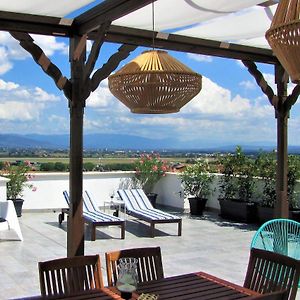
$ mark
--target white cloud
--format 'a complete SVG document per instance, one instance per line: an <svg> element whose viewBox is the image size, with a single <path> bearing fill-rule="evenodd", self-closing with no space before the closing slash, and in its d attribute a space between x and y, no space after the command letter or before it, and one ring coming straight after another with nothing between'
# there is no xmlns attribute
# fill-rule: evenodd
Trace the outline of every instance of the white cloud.
<svg viewBox="0 0 300 300"><path fill-rule="evenodd" d="M4 90L9 91L17 89L19 86L19 85L13 82L5 82L4 80L0 79L0 90Z"/></svg>
<svg viewBox="0 0 300 300"><path fill-rule="evenodd" d="M273 90L276 95L277 93L277 86L275 82L275 76L272 74L267 73L263 73L263 75L265 79L270 86ZM288 94L290 94L295 86L296 85L290 82L288 84Z"/></svg>
<svg viewBox="0 0 300 300"><path fill-rule="evenodd" d="M52 36L32 35L33 38L36 44L40 46L47 56L51 56L55 54L56 53L61 53L67 55L68 55L68 46L66 43L62 42L58 42L57 38L56 38Z"/></svg>
<svg viewBox="0 0 300 300"><path fill-rule="evenodd" d="M251 103L249 99L244 98L239 95L232 97L230 90L224 88L218 85L209 79L204 76L202 84L203 87L199 94L185 106L182 110L183 113L193 115L197 115L201 114L202 117L212 118L212 116L219 118L232 119L238 119L257 115L257 111L252 109L255 102Z"/></svg>
<svg viewBox="0 0 300 300"><path fill-rule="evenodd" d="M86 102L87 107L90 108L100 111L107 111L105 110L113 111L111 110L117 111L121 113L124 111L124 105L121 104L112 94L109 90L108 85L108 79L104 79L100 84L98 88L92 93L90 95Z"/></svg>
<svg viewBox="0 0 300 300"><path fill-rule="evenodd" d="M11 36L8 32L0 32L0 75L5 73L13 68L13 60L23 60L32 56L20 46L18 41ZM68 52L68 45L62 42L59 42L57 38L48 36L32 35L35 43L40 46L47 56L52 56L57 53L61 53L67 56Z"/></svg>
<svg viewBox="0 0 300 300"><path fill-rule="evenodd" d="M57 95L47 93L47 92L42 89L38 87L37 86L34 90L34 98L36 101L43 102L59 101L60 97L56 96Z"/></svg>
<svg viewBox="0 0 300 300"><path fill-rule="evenodd" d="M57 101L61 98L53 94L48 93L42 89L38 87L31 89L21 86L13 82L6 82L0 79L0 119L10 121L14 120L23 121L28 121L37 120L40 116L41 112L46 108L48 104L54 101Z"/></svg>
<svg viewBox="0 0 300 300"><path fill-rule="evenodd" d="M212 56L197 54L189 53L188 52L187 57L190 59L200 62L212 62L213 60Z"/></svg>
<svg viewBox="0 0 300 300"><path fill-rule="evenodd" d="M92 114L88 114L85 119L85 129L89 132L106 132L130 134L154 138L178 137L178 139L188 141L206 139L214 139L221 141L227 138L233 140L244 140L255 141L261 138L265 140L272 140L276 131L276 125L274 117L274 110L264 96L254 99L250 99L236 95L232 95L231 91L218 85L210 79L203 77L203 87L200 93L182 109L180 113L164 115L142 115L130 113L129 109L123 106L119 101L115 100L108 90L107 81L101 84L101 88L95 95L95 99L92 98L93 104L90 97L87 102Z"/></svg>
<svg viewBox="0 0 300 300"><path fill-rule="evenodd" d="M35 119L38 119L40 115L40 110L44 108L45 107L41 104L32 103L28 103L13 101L6 101L8 102L4 102L0 103L0 120L6 120L13 121L11 120L20 121L31 121Z"/></svg>
<svg viewBox="0 0 300 300"><path fill-rule="evenodd" d="M240 86L245 88L247 90L253 90L257 88L258 87L256 83L254 81L246 80L239 83Z"/></svg>

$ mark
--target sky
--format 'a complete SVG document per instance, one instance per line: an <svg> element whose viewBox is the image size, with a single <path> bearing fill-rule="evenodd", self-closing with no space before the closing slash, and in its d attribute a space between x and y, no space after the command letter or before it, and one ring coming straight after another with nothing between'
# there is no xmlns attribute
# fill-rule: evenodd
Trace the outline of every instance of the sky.
<svg viewBox="0 0 300 300"><path fill-rule="evenodd" d="M84 133L128 134L157 139L176 138L182 143L194 142L197 147L218 145L243 144L276 145L276 122L274 110L251 76L241 62L237 60L190 54L171 51L168 53L173 56L203 76L202 83L202 89L199 94L176 114L158 115L140 115L132 113L109 92L107 79L103 81L95 92L87 99L84 120ZM61 91L57 89L52 79L46 75L27 52L6 32L0 32L0 118L1 134L29 134L33 133L44 134L58 134L69 133L69 115L68 102ZM60 69L63 74L69 78L70 74L68 58L68 39L32 35L34 40ZM300 129L300 105L298 101L291 110L289 122L289 145L300 145L299 135ZM96 67L100 67L117 49L120 45L112 44L103 44ZM276 92L276 87L274 83L274 70L272 66L258 64L259 69L264 75L269 84ZM119 68L141 53L145 48L140 47L127 59L120 64ZM294 85L289 84L289 93Z"/></svg>

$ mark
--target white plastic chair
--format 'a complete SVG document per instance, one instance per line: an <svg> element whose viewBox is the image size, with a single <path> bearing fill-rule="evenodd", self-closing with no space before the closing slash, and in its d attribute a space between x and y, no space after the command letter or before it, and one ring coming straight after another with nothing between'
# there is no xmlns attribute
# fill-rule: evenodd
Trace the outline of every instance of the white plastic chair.
<svg viewBox="0 0 300 300"><path fill-rule="evenodd" d="M3 231L14 231L18 237L18 240L23 241L23 237L18 220L13 202L10 200L6 200L8 201L1 201L0 204L0 218L5 220L4 222L0 222L0 232ZM5 235L5 239L7 239L6 236L8 235ZM0 238L1 240L1 235Z"/></svg>

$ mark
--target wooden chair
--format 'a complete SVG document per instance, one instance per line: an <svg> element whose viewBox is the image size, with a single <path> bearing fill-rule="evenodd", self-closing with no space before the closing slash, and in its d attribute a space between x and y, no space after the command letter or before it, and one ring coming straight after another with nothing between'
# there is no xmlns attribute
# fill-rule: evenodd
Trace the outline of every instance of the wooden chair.
<svg viewBox="0 0 300 300"><path fill-rule="evenodd" d="M250 253L250 257L247 271L244 284L245 287L263 294L278 291L288 290L288 300L294 300L296 296L300 272L300 261L284 255L264 250L252 248Z"/></svg>
<svg viewBox="0 0 300 300"><path fill-rule="evenodd" d="M161 251L160 247L148 247L144 248L137 248L118 250L120 251L107 252L105 253L106 261L107 273L107 277L108 285L111 286L117 285L116 284L118 277L117 267L119 258L133 257L138 259L138 282L142 282L155 280L159 279L164 278Z"/></svg>
<svg viewBox="0 0 300 300"><path fill-rule="evenodd" d="M98 289L104 287L99 254L90 256L77 256L69 258L62 258L38 263L41 295L43 296L62 295L66 295L81 291L93 289Z"/></svg>

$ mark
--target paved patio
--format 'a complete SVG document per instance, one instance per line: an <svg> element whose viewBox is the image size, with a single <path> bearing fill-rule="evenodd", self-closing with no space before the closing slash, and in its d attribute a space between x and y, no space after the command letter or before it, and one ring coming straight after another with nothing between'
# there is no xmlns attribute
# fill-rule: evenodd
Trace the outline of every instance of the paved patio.
<svg viewBox="0 0 300 300"><path fill-rule="evenodd" d="M101 255L104 278L106 282L106 276L104 255L106 251L124 248L148 246L161 246L165 276L169 276L188 272L203 271L242 285L248 261L250 241L258 226L239 223L233 223L225 221L212 212L206 212L203 217L191 217L187 214L183 214L183 233L181 237L176 236L177 228L176 224L158 224L155 238L149 238L149 228L146 224L138 222L132 218L127 221L126 240L120 240L120 231L118 227L103 227L97 230L97 241L86 240L85 247L85 254L94 254L98 253ZM3 240L4 236L1 232L0 239L0 299L8 299L39 294L39 286L37 262L66 256L66 221L59 227L57 222L58 212L25 212L19 219L24 238L24 242Z"/></svg>

